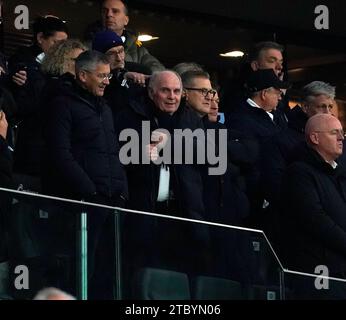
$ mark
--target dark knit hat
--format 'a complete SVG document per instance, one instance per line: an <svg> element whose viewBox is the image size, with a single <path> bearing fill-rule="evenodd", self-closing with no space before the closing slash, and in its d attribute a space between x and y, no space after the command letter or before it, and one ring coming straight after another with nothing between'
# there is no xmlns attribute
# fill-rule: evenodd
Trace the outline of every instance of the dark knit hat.
<svg viewBox="0 0 346 320"><path fill-rule="evenodd" d="M120 46L124 46L124 44L121 38L114 32L110 30L104 30L106 31L102 31L95 34L92 44L92 49L100 52L105 53L110 49L114 47Z"/></svg>

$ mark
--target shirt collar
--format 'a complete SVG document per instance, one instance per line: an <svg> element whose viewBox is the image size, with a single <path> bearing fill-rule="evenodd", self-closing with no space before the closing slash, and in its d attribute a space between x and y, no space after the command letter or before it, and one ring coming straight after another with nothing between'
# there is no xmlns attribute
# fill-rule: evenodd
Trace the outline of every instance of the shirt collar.
<svg viewBox="0 0 346 320"><path fill-rule="evenodd" d="M267 113L273 122L274 115L271 113L267 111L266 111L262 108L254 101L252 99L248 98L247 101L248 104L252 107L258 108L261 109Z"/></svg>
<svg viewBox="0 0 346 320"><path fill-rule="evenodd" d="M336 161L333 161L329 163L332 167L334 169L336 169L338 165Z"/></svg>
<svg viewBox="0 0 346 320"><path fill-rule="evenodd" d="M36 61L40 64L41 64L45 56L45 53L43 52L39 54L38 54L36 58Z"/></svg>

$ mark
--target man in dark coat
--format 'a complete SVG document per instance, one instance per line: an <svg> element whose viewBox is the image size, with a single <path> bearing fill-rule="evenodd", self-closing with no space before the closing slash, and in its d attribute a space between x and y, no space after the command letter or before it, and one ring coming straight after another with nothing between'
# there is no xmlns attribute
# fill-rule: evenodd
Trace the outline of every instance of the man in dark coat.
<svg viewBox="0 0 346 320"><path fill-rule="evenodd" d="M102 98L105 87L109 84L110 66L106 56L96 51L85 51L76 60L76 81L70 90L66 89L61 95L57 95L51 102L49 111L45 115L44 123L45 153L43 185L45 191L50 194L59 196L122 207L127 196L127 185L125 173L119 159L119 150L110 109ZM89 232L88 236L89 270L89 277L93 272L95 253L99 237L104 231L106 220L110 218L108 212L100 208L88 208ZM102 275L106 276L107 272L101 271L94 274L96 285L104 286ZM106 259L112 256L112 241L108 248ZM106 267L106 261L101 261ZM113 281L108 281L110 287Z"/></svg>
<svg viewBox="0 0 346 320"><path fill-rule="evenodd" d="M98 195L106 201L103 202L117 204L121 203L121 198L126 197L126 181L124 172L118 156L118 148L115 136L110 109L102 98L105 88L109 83L109 64L107 59L103 54L95 52L87 52L76 59L76 82L69 93L66 89L62 96L56 96L51 103L50 110L46 115L44 132L46 143L46 156L49 178L48 184L46 185L47 191L51 194L87 200L96 199Z"/></svg>
<svg viewBox="0 0 346 320"><path fill-rule="evenodd" d="M254 71L266 69L272 69L277 77L282 81L284 77L283 66L283 55L284 47L276 42L268 41L264 41L262 42L256 43L250 51L247 62L242 69L238 78L234 83L227 86L223 98L221 109L227 111L231 112L243 107L242 101L247 96L246 88L244 85L249 77ZM284 94L284 98L279 102L276 110L271 111L275 120L280 127L285 128L287 127L287 119L286 115L289 111L288 100L286 95ZM285 93L285 89L281 92Z"/></svg>
<svg viewBox="0 0 346 320"><path fill-rule="evenodd" d="M190 108L180 104L182 92L181 78L173 71L163 71L152 74L148 88L148 96L138 100L130 102L130 108L124 110L119 116L118 129L125 129L132 128L139 136L140 155L143 147L148 154L140 156L139 162L127 164L126 168L129 185L129 206L134 209L178 216L187 218L204 220L205 216L203 200L203 189L202 180L198 166L193 163L188 165L184 161L186 154L182 151L182 161L174 162L174 155L180 151L174 149L174 129L196 129L201 127L200 119ZM129 270L143 265L180 270L186 272L192 272L203 269L207 262L205 261L208 251L208 231L205 227L190 223L175 222L168 219L160 219L136 215L128 217L126 231L127 241L123 241L127 247ZM171 162L165 162L158 164L154 162L156 156L170 147L167 143L169 133L172 149ZM151 124L146 138L143 133L144 120ZM197 145L189 146L189 152L193 152ZM146 156L148 161L144 162Z"/></svg>
<svg viewBox="0 0 346 320"><path fill-rule="evenodd" d="M346 171L342 164L337 162L343 151L344 133L340 121L332 115L318 114L308 120L305 131L307 147L300 160L289 166L283 178L282 191L282 217L281 221L282 249L281 255L284 259L284 265L289 269L311 273L315 273L316 267L321 266L333 277L346 278ZM296 282L298 292L309 298L315 297L345 298L346 291L343 283L339 284L334 282L329 283L329 290L316 290L313 285L315 278L308 279L299 285L299 276Z"/></svg>
<svg viewBox="0 0 346 320"><path fill-rule="evenodd" d="M249 98L243 102L243 107L230 114L228 121L226 121L226 126L230 129L234 129L253 137L257 142L259 146L259 156L254 165L246 174L247 191L251 206L251 211L249 224L258 228L263 228L263 211L267 206L267 202L264 197L263 191L260 186L262 172L261 171L261 163L264 156L263 151L263 145L273 136L283 129L277 124L271 111L275 110L281 98L281 90L289 87L288 83L282 81L277 77L272 69L261 69L252 73L247 82Z"/></svg>

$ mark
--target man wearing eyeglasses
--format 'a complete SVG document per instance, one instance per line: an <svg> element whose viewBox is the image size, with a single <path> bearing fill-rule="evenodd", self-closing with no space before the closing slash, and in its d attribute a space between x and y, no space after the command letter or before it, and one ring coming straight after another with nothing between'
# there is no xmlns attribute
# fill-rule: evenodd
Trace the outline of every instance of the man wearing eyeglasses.
<svg viewBox="0 0 346 320"><path fill-rule="evenodd" d="M190 71L183 73L182 78L184 90L184 95L186 104L194 110L200 117L204 117L210 113L211 101L216 94L216 90L213 89L209 78L209 74L203 71Z"/></svg>
<svg viewBox="0 0 346 320"><path fill-rule="evenodd" d="M150 122L150 162L131 163L126 166L129 186L129 206L133 209L196 219L204 219L203 188L199 169L196 164L185 163L186 152L193 152L190 147L187 151L173 149L174 129L189 129L194 130L200 127L201 120L192 109L181 104L182 90L182 84L180 76L172 71L166 70L153 73L149 81L147 95L131 101L129 108L124 109L118 119L119 129L131 128L138 132L141 145L145 139L143 128L144 121ZM151 218L128 216L127 221L127 238L125 251L130 255L127 261L131 262L127 269L130 273L131 269L154 264L160 267L189 270L193 273L197 270L204 270L208 253L208 231L206 227L193 224L174 224L165 219L158 220ZM167 139L167 134L158 129L164 129L170 133L172 152L172 162L158 164L151 158L161 151ZM181 160L175 160L175 152L179 155Z"/></svg>
<svg viewBox="0 0 346 320"><path fill-rule="evenodd" d="M73 87L52 100L51 111L46 115L44 132L47 143L47 154L52 176L47 186L47 191L56 195L67 196L78 199L97 199L96 195L108 202L121 203L120 199L125 195L125 184L124 173L118 158L118 148L114 134L114 127L112 121L111 111L103 99L104 91L112 76L107 58L101 53L94 51L85 51L76 60L76 81Z"/></svg>
<svg viewBox="0 0 346 320"><path fill-rule="evenodd" d="M345 198L346 192L346 174L344 166L338 160L343 151L344 132L340 122L336 117L328 114L318 114L309 118L305 128L306 147L301 153L300 158L286 169L282 184L282 194L281 239L283 248L280 256L285 259L284 265L291 270L314 273L317 266L322 266L328 270L330 276L346 279L346 202ZM329 281L329 290L315 290L315 278L309 278L301 282L296 279L293 289L306 298L312 299L317 298L346 298L346 293L344 282L339 286L337 282Z"/></svg>
<svg viewBox="0 0 346 320"><path fill-rule="evenodd" d="M105 98L112 111L114 122L117 122L117 117L120 111L128 106L129 99L139 95L145 95L145 90L146 82L151 72L150 68L138 63L125 61L126 54L125 53L124 44L120 36L118 36L113 30L105 30L95 34L92 44L93 50L96 50L105 54L109 60L113 77L105 91Z"/></svg>
<svg viewBox="0 0 346 320"><path fill-rule="evenodd" d="M43 185L46 193L58 196L116 206L124 206L124 202L127 197L127 182L125 173L119 159L119 149L113 123L111 111L103 98L104 91L111 78L110 67L107 57L103 54L96 51L85 51L76 58L76 81L71 88L66 90L52 100L44 122L44 136L46 144ZM94 274L96 285L98 279L102 287L104 278L111 273L105 271L94 273L94 259L97 245L100 235L104 234L110 244L112 239L108 229L105 229L107 220L111 218L108 212L100 208L89 209L88 213L89 233L88 231L89 277ZM111 281L107 281L111 287L103 287L98 293L106 292L112 294ZM106 266L107 257L100 260L102 267ZM107 253L111 257L111 247ZM111 294L108 298L112 298Z"/></svg>

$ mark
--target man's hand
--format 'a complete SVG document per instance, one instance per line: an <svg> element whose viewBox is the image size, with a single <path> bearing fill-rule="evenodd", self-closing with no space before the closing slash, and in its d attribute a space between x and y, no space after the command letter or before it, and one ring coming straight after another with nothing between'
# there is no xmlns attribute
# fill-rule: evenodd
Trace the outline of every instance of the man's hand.
<svg viewBox="0 0 346 320"><path fill-rule="evenodd" d="M5 75L3 74L7 74L6 73L3 67L0 66L0 76Z"/></svg>
<svg viewBox="0 0 346 320"><path fill-rule="evenodd" d="M151 140L155 145L157 147L158 151L162 150L165 146L167 142L169 137L166 133L161 131L158 129L156 130L154 130L151 135Z"/></svg>
<svg viewBox="0 0 346 320"><path fill-rule="evenodd" d="M6 139L7 133L8 124L6 118L5 113L2 111L0 111L0 136L1 136L5 139Z"/></svg>
<svg viewBox="0 0 346 320"><path fill-rule="evenodd" d="M23 86L26 83L27 79L27 75L26 71L22 70L18 72L13 75L12 80L15 83L19 86Z"/></svg>
<svg viewBox="0 0 346 320"><path fill-rule="evenodd" d="M156 145L157 144L150 144L146 145L146 152L145 152L148 159L150 159L150 161L156 161L158 158L158 151Z"/></svg>
<svg viewBox="0 0 346 320"><path fill-rule="evenodd" d="M134 72L126 72L124 76L125 79L127 80L131 80L135 83L140 85L144 87L146 86L145 81L151 76L140 73Z"/></svg>

